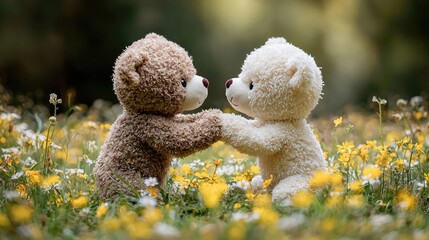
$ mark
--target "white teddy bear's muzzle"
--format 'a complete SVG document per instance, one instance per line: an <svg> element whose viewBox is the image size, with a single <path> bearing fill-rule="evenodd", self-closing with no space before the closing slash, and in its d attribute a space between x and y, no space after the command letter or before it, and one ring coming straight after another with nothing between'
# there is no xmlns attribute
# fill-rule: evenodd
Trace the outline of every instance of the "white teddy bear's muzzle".
<svg viewBox="0 0 429 240"><path fill-rule="evenodd" d="M249 103L249 99L248 95L250 91L249 85L245 83L239 78L235 78L228 80L226 83L226 96L228 101L234 109L241 112L246 114L249 115L251 114L251 109Z"/></svg>
<svg viewBox="0 0 429 240"><path fill-rule="evenodd" d="M187 81L184 83L182 83L182 86L186 88L186 97L183 106L183 110L188 111L193 110L201 106L207 97L208 95L208 88L209 82L207 79L197 75L195 75L191 80Z"/></svg>

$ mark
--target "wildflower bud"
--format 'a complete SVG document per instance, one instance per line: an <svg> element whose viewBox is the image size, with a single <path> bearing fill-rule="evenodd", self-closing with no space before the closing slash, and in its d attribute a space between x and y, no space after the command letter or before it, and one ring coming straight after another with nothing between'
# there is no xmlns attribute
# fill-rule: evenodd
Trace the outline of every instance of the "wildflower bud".
<svg viewBox="0 0 429 240"><path fill-rule="evenodd" d="M59 104L63 103L62 102L62 99L58 99L57 102Z"/></svg>
<svg viewBox="0 0 429 240"><path fill-rule="evenodd" d="M56 117L55 116L51 116L49 119L50 124L55 124L56 122Z"/></svg>
<svg viewBox="0 0 429 240"><path fill-rule="evenodd" d="M396 103L397 106L402 109L403 108L407 105L407 101L403 99L398 99Z"/></svg>
<svg viewBox="0 0 429 240"><path fill-rule="evenodd" d="M387 104L387 100L379 98L378 98L375 96L373 96L372 101L378 103L379 105L383 105Z"/></svg>
<svg viewBox="0 0 429 240"><path fill-rule="evenodd" d="M397 121L401 121L402 117L402 115L398 113L395 113L395 115L394 113L392 117Z"/></svg>
<svg viewBox="0 0 429 240"><path fill-rule="evenodd" d="M49 103L54 104L58 103L57 102L57 95L55 93L51 93L50 96Z"/></svg>

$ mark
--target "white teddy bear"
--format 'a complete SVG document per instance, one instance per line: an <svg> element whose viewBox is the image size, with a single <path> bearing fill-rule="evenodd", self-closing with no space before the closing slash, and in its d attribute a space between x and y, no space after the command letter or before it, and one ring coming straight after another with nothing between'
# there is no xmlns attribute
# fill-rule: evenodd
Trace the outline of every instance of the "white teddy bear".
<svg viewBox="0 0 429 240"><path fill-rule="evenodd" d="M273 177L269 191L272 191L272 201L280 201L286 199L298 191L309 187L309 181L315 171L326 169L326 164L321 147L305 119L314 108L321 97L323 84L321 73L313 58L300 49L287 42L284 38L270 38L264 45L250 53L245 60L238 78L231 79L226 82L226 96L233 108L254 118L252 121L234 114L224 114L222 118L222 135L224 142L244 153L258 157L262 178L257 176L252 181L252 187L260 188L263 181Z"/></svg>

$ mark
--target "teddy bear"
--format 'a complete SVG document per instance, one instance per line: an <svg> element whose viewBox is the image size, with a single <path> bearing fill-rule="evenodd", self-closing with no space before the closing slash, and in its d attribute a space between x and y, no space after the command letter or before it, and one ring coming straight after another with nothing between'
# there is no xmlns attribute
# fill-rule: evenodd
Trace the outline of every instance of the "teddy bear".
<svg viewBox="0 0 429 240"><path fill-rule="evenodd" d="M263 181L273 178L267 191L271 192L273 201L286 201L298 191L307 189L311 178L315 171L326 169L326 164L321 147L307 122L306 118L315 107L321 97L323 84L321 72L312 57L299 48L289 43L283 38L271 38L262 46L254 50L245 58L239 77L226 81L226 97L231 106L236 110L254 118L250 120L235 114L222 114L222 140L227 144L244 153L257 157L261 175L252 178L252 188L256 191L261 189Z"/></svg>
<svg viewBox="0 0 429 240"><path fill-rule="evenodd" d="M113 87L119 101L123 108L123 112L112 125L107 138L101 149L93 171L97 189L99 196L105 200L111 200L120 196L128 196L135 197L136 193L144 188L144 180L150 177L156 178L158 183L162 183L167 173L173 157L184 157L206 148L221 138L221 111L212 109L193 114L180 114L186 110L192 110L198 108L207 97L209 81L197 75L191 58L185 50L177 44L155 33L150 33L128 47L120 54L115 63L113 77Z"/></svg>

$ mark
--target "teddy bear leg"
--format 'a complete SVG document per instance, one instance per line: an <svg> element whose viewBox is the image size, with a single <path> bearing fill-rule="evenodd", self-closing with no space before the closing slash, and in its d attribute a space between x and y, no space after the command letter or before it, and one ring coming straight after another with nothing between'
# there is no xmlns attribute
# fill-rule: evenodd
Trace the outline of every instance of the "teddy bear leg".
<svg viewBox="0 0 429 240"><path fill-rule="evenodd" d="M295 194L297 192L308 188L310 179L308 176L302 175L293 175L282 180L275 186L272 192L272 201L280 202L284 202L284 201L288 202L291 196Z"/></svg>
<svg viewBox="0 0 429 240"><path fill-rule="evenodd" d="M136 197L136 193L143 189L143 181L138 175L138 173L134 172L117 171L113 173L109 172L104 175L98 183L98 189L100 197L105 200L111 200L120 196L129 196Z"/></svg>

